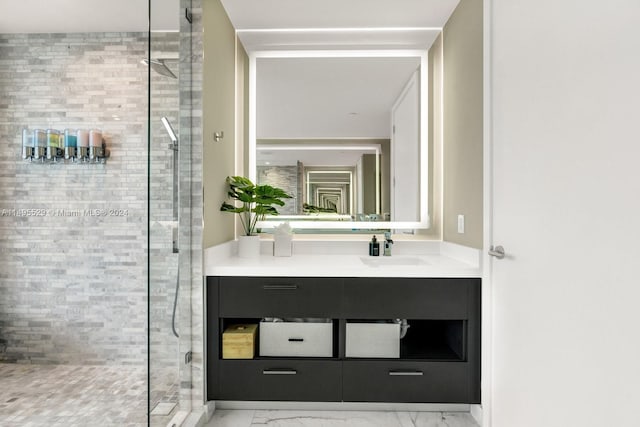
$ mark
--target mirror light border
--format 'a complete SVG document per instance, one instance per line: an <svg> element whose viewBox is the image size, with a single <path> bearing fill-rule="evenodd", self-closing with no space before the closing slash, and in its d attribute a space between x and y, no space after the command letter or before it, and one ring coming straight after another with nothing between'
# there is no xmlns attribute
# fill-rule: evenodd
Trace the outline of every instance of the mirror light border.
<svg viewBox="0 0 640 427"><path fill-rule="evenodd" d="M258 58L375 58L414 57L420 59L420 178L420 217L418 221L288 221L291 227L296 229L425 229L430 228L430 219L428 213L428 137L429 133L428 120L428 60L428 50L403 49L401 50L329 50L253 51L248 54L249 60L248 157L248 178L256 182L257 115L257 104L256 100L257 82L256 64ZM269 220L258 222L257 227L265 229L274 228L286 221Z"/></svg>

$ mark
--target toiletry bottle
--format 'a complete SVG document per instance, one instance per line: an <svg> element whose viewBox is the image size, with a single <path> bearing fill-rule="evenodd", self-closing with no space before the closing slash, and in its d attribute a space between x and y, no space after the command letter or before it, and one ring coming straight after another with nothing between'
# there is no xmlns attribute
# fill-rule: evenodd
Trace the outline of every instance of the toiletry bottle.
<svg viewBox="0 0 640 427"><path fill-rule="evenodd" d="M385 237L385 240L383 250L383 255L386 256L391 256L392 252L393 241L391 238L391 234L390 232L386 232L384 233Z"/></svg>
<svg viewBox="0 0 640 427"><path fill-rule="evenodd" d="M377 240L376 236L374 235L371 240L369 244L369 255L372 256L379 256L379 243Z"/></svg>

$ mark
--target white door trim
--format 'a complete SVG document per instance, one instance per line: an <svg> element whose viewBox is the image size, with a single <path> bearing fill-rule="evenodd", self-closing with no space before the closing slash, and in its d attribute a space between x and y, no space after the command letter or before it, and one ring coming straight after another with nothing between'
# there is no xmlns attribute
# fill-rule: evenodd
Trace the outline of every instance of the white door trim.
<svg viewBox="0 0 640 427"><path fill-rule="evenodd" d="M481 253L482 273L482 299L481 322L482 327L481 350L481 389L482 421L478 420L482 427L492 427L492 377L493 373L492 352L492 334L493 330L492 317L493 298L492 287L492 258L487 255L487 250L493 243L493 164L492 159L493 149L493 137L492 66L492 0L484 0L483 5L483 216L484 220L483 229L483 249Z"/></svg>

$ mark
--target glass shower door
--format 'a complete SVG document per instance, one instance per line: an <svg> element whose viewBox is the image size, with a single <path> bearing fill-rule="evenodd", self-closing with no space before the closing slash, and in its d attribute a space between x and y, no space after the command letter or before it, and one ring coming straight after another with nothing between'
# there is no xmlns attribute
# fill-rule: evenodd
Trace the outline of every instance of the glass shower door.
<svg viewBox="0 0 640 427"><path fill-rule="evenodd" d="M150 55L146 60L150 74L149 140L149 326L149 421L151 426L165 426L172 422L178 425L191 409L191 250L189 214L190 158L189 146L190 124L188 120L190 104L189 93L190 84L189 61L181 61L181 55L185 58L185 47L188 43L180 32L156 30L152 19L150 38ZM176 8L176 17L185 21L185 16Z"/></svg>

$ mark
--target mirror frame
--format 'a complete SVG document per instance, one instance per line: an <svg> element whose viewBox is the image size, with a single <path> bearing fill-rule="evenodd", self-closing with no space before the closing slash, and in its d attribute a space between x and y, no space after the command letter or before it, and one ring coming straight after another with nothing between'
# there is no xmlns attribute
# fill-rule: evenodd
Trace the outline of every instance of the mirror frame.
<svg viewBox="0 0 640 427"><path fill-rule="evenodd" d="M419 74L420 78L420 110L419 114L420 134L419 146L420 150L419 204L420 208L420 217L418 221L325 221L321 220L279 221L274 217L267 221L259 221L256 227L266 229L274 228L284 222L288 222L293 229L333 229L337 230L354 229L426 229L430 227L430 220L428 212L428 136L429 132L428 121L428 50L419 50L405 49L403 50L311 50L253 51L249 53L249 97L248 120L248 177L256 183L257 171L256 162L257 136L257 104L256 100L257 86L257 60L263 58L277 59L306 58L379 58L410 57L419 58L420 62Z"/></svg>

